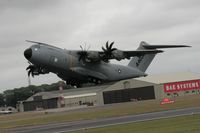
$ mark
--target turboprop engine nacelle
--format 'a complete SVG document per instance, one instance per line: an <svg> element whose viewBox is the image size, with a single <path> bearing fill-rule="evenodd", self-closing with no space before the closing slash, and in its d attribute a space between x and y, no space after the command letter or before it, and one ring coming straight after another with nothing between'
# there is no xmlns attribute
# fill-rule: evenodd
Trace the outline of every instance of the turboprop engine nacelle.
<svg viewBox="0 0 200 133"><path fill-rule="evenodd" d="M125 57L125 56L123 51L119 50L114 50L112 53L115 59L119 61L126 58Z"/></svg>
<svg viewBox="0 0 200 133"><path fill-rule="evenodd" d="M99 53L95 51L90 51L89 53L88 51L87 59L93 61L99 61L100 60Z"/></svg>

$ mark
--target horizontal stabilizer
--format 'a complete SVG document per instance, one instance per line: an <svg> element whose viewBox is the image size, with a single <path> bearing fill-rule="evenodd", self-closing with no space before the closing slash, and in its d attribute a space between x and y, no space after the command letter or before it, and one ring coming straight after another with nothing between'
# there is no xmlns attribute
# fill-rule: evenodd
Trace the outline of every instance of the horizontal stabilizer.
<svg viewBox="0 0 200 133"><path fill-rule="evenodd" d="M143 41L142 43L141 41L142 46L146 49L157 49L170 48L177 48L186 47L190 47L192 46L184 45L150 45Z"/></svg>

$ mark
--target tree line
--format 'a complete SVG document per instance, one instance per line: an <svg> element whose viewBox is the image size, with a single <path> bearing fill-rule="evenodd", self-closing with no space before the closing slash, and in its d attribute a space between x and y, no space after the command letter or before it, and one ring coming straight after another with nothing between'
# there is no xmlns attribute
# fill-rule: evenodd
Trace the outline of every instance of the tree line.
<svg viewBox="0 0 200 133"><path fill-rule="evenodd" d="M10 106L15 107L18 101L23 101L25 100L36 93L40 92L51 91L59 90L59 89L61 82L56 82L58 83L49 84L51 85L45 84L39 86L31 85L26 87L16 88L15 88L11 90L7 90L2 93L0 93L0 107L5 106ZM73 88L72 86L68 85L67 85L62 82L63 89L66 89Z"/></svg>

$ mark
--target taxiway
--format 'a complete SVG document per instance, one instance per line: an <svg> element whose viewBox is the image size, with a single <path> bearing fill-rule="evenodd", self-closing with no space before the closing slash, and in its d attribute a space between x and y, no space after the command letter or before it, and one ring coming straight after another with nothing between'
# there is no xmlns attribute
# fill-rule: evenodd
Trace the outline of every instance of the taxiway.
<svg viewBox="0 0 200 133"><path fill-rule="evenodd" d="M24 127L15 128L9 129L9 132L16 133L59 133L63 133L73 131L83 130L93 128L109 126L113 125L124 124L128 123L145 121L154 120L158 119L175 117L180 116L189 115L200 114L200 107L196 107L194 108L189 108L173 110L157 112L141 114L137 115L133 115L118 117L107 118L91 120L85 120L72 122L60 123L48 124L36 126Z"/></svg>

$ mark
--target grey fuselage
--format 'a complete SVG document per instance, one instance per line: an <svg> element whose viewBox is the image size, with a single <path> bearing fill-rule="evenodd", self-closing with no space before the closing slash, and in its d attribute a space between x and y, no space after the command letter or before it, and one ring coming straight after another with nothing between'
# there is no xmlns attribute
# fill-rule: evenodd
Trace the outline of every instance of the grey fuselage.
<svg viewBox="0 0 200 133"><path fill-rule="evenodd" d="M37 45L33 45L28 49L31 50L31 56L27 59L33 64L37 66L39 66L49 71L50 72L57 74L59 77L68 82L87 83L94 80L99 80L101 83L104 82L118 81L119 80L138 77L142 76L146 76L146 74L138 69L133 67L107 63L103 61L88 63L81 60L79 60L79 56L77 53L77 51L61 49L50 45L45 45L35 44Z"/></svg>

